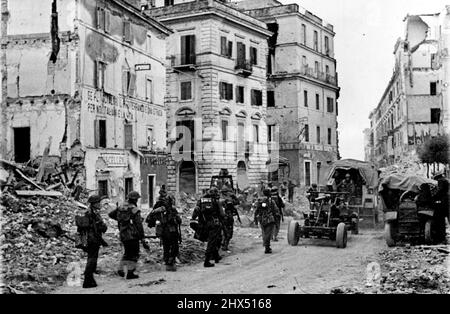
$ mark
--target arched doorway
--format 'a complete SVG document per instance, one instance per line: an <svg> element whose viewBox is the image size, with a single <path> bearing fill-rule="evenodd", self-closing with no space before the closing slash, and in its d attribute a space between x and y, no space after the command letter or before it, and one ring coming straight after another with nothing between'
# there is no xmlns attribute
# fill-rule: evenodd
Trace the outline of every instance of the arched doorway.
<svg viewBox="0 0 450 314"><path fill-rule="evenodd" d="M179 192L184 192L188 194L195 194L196 192L196 167L194 162L190 161L183 161L179 166L179 180L178 182Z"/></svg>
<svg viewBox="0 0 450 314"><path fill-rule="evenodd" d="M244 190L245 188L249 187L249 182L247 174L247 170L246 165L244 161L239 161L237 167L237 186L240 190Z"/></svg>

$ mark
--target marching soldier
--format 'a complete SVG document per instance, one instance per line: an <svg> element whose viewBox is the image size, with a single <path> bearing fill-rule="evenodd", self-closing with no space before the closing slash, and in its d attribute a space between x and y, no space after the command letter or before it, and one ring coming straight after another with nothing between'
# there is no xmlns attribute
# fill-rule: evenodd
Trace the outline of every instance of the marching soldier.
<svg viewBox="0 0 450 314"><path fill-rule="evenodd" d="M87 261L84 274L83 288L93 288L97 286L94 276L97 267L97 263L100 246L106 246L106 242L102 239L102 234L107 231L107 226L103 221L99 213L100 207L101 197L97 195L89 196L88 202L90 205L84 216L86 219L87 224L86 228L78 227L78 232L86 232L87 236L87 247L85 251L87 252ZM79 230L84 229L86 230Z"/></svg>
<svg viewBox="0 0 450 314"><path fill-rule="evenodd" d="M272 187L271 192L271 198L275 203L276 204L279 211L279 213L275 218L275 224L273 234L273 241L277 242L278 240L277 236L279 232L281 224L281 221L284 221L283 210L285 207L285 205L280 195L279 196L278 188L276 187Z"/></svg>
<svg viewBox="0 0 450 314"><path fill-rule="evenodd" d="M173 205L172 198L168 196L166 190L161 190L159 199L154 206L154 210L151 212L146 220L149 228L156 227L156 235L160 237L163 245L163 256L167 271L176 271L176 265L175 267L176 258L179 253L179 243L181 243L181 231L180 226L182 221L177 211Z"/></svg>
<svg viewBox="0 0 450 314"><path fill-rule="evenodd" d="M205 255L204 267L214 267L215 265L210 262L213 258L217 264L222 259L219 253L221 242L221 222L224 216L224 214L219 204L219 197L217 188L211 188L198 202L193 213L192 220L196 220L197 218L202 229L205 228L207 235L207 247Z"/></svg>
<svg viewBox="0 0 450 314"><path fill-rule="evenodd" d="M257 204L257 208L255 212L255 221L256 227L258 223L261 225L263 240L263 244L265 248L265 254L273 253L270 246L270 242L273 232L275 225L276 218L279 214L279 210L275 202L271 198L271 193L269 189L263 191L265 197L261 200L258 200Z"/></svg>
<svg viewBox="0 0 450 314"><path fill-rule="evenodd" d="M128 268L127 269L126 279L136 279L140 277L133 272L135 272L140 252L140 241L145 249L150 249L144 240L144 232L141 215L137 203L140 196L138 192L133 191L128 194L126 203L122 206L116 209L109 214L109 217L117 221L120 234L120 238L124 247L124 254L120 262L117 274L122 277L125 277L124 267Z"/></svg>
<svg viewBox="0 0 450 314"><path fill-rule="evenodd" d="M223 234L222 251L229 251L229 244L233 236L234 222L234 216L237 216L240 223L242 223L240 219L239 214L235 206L240 204L237 198L232 192L231 188L225 188L221 191L222 193L221 206L224 210L225 216L223 222Z"/></svg>

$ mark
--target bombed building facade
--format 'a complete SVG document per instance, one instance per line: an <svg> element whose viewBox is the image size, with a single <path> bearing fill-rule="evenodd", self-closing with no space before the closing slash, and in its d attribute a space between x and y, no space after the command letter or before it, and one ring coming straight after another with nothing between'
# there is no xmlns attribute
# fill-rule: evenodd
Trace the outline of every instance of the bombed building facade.
<svg viewBox="0 0 450 314"><path fill-rule="evenodd" d="M275 0L257 1L253 0L235 1L234 5L246 13L265 22L273 34L269 41L267 103L268 109L267 119L269 138L269 149L279 152L280 167L272 169L270 179L279 182L291 179L301 186L309 186L314 183L326 186L326 176L332 163L339 158L338 143L338 125L337 120L339 91L336 68L337 64L334 55L334 30L332 25L296 4L284 5Z"/></svg>
<svg viewBox="0 0 450 314"><path fill-rule="evenodd" d="M135 3L119 0L102 1L88 0L46 0L42 1L26 0L7 0L7 36L3 38L4 65L7 69L7 98L2 101L2 136L6 144L2 146L2 157L20 163L27 163L43 156L45 148L49 147L48 159L50 172L54 165L66 165L65 169L72 169L69 178L72 184L75 179L90 192L94 191L118 201L123 199L127 192L134 190L141 191L141 185L146 186L145 178L141 178L141 167L146 168L141 150L152 158L166 150L166 111L164 105L165 75L165 38L172 32L167 27L141 14ZM143 191L143 203L149 196ZM72 165L80 166L75 170Z"/></svg>
<svg viewBox="0 0 450 314"><path fill-rule="evenodd" d="M366 132L365 145L368 149L365 160L373 162L380 167L391 165L416 156L416 149L429 138L448 132L448 70L448 58L449 6L440 14L413 15L405 17L405 38L399 38L394 48L395 64L393 74L385 90L377 107L370 114L370 129Z"/></svg>
<svg viewBox="0 0 450 314"><path fill-rule="evenodd" d="M241 189L267 180L266 162L268 161L266 116L266 63L268 50L267 41L271 34L267 29L266 24L232 7L223 1L211 0L185 1L156 1L154 7L144 12L172 29L174 33L167 40L167 88L166 105L168 109L168 139L171 161L168 167L168 189L173 192L199 193L210 186L211 176L219 174L220 169L226 168L233 177L237 187Z"/></svg>

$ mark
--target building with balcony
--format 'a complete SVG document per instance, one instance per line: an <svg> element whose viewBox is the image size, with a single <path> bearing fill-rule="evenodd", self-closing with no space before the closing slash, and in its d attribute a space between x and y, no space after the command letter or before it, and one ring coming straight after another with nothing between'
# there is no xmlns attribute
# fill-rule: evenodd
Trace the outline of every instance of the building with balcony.
<svg viewBox="0 0 450 314"><path fill-rule="evenodd" d="M247 14L264 22L273 34L268 41L269 51L267 67L268 78L267 97L267 121L269 133L269 143L270 153L277 150L281 159L289 161L289 172L276 168L270 175L270 180L279 182L291 179L295 181L301 186L309 186L314 183L325 186L327 173L331 163L339 158L337 122L339 90L334 53L334 34L333 26L325 22L320 18L296 4L283 5L279 2L274 0L257 1L253 0L233 1L233 5Z"/></svg>
<svg viewBox="0 0 450 314"><path fill-rule="evenodd" d="M154 193L157 183L163 184L164 178L154 178L152 187L141 190L147 179L141 175L143 151L162 154L166 147L166 112L164 104L166 74L165 69L165 38L172 32L166 26L142 14L138 7L138 1L110 0L106 1L86 0L8 0L8 11L7 36L2 38L2 47L6 50L7 98L2 100L2 136L6 137L6 147L2 147L2 157L20 163L38 160L44 153L45 148L49 143L48 170L64 170L67 184L77 181L91 193L98 193L115 201L123 201L127 193L132 190L140 191L143 196L142 202L148 202L149 194Z"/></svg>
<svg viewBox="0 0 450 314"><path fill-rule="evenodd" d="M210 186L211 176L219 174L220 169L227 168L238 188L243 189L267 179L266 163L268 159L266 116L266 79L267 41L271 34L265 23L238 10L223 1L211 0L184 1L180 0L168 1L157 0L147 6L145 13L171 28L175 31L167 40L167 80L166 103L168 110L168 136L171 161L168 167L168 189L173 192L199 193Z"/></svg>
<svg viewBox="0 0 450 314"><path fill-rule="evenodd" d="M370 160L381 167L401 162L416 156L417 148L428 139L446 132L444 120L445 112L448 112L448 104L443 96L448 84L448 77L444 70L443 53L449 49L442 46L443 29L440 14L424 14L405 17L406 35L404 39L399 38L394 47L395 65L392 76L376 108L371 112L369 117L371 126L369 132L373 143L372 152L369 156Z"/></svg>

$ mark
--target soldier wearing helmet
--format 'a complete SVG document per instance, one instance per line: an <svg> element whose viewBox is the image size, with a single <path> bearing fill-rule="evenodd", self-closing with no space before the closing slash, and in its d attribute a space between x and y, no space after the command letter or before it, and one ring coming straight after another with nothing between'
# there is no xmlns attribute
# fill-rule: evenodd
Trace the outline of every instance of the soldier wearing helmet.
<svg viewBox="0 0 450 314"><path fill-rule="evenodd" d="M94 278L94 274L96 271L98 257L100 246L106 246L106 242L102 239L102 234L106 232L107 228L106 224L103 221L99 213L100 207L101 197L97 195L93 195L88 198L89 207L84 216L87 223L87 227L78 227L78 232L86 232L87 236L87 246L86 250L87 254L87 261L84 274L83 288L92 288L98 286Z"/></svg>
<svg viewBox="0 0 450 314"><path fill-rule="evenodd" d="M235 195L230 187L224 186L221 191L221 195L220 204L224 211L225 216L224 217L222 227L223 234L222 249L224 251L229 251L229 244L233 236L234 228L234 216L238 216L238 221L241 222L238 211L237 212L236 206L239 205L239 201Z"/></svg>
<svg viewBox="0 0 450 314"><path fill-rule="evenodd" d="M271 198L276 204L279 211L279 213L275 218L275 224L273 232L273 238L272 236L273 241L277 242L278 238L277 237L280 229L281 223L281 221L284 221L283 210L285 206L284 202L279 194L278 189L275 185L271 189Z"/></svg>
<svg viewBox="0 0 450 314"><path fill-rule="evenodd" d="M144 239L144 232L140 210L137 203L140 196L139 192L133 191L127 195L127 202L110 213L109 217L117 221L120 234L120 239L124 247L124 254L120 262L117 274L122 277L126 276L123 268L127 269L126 279L135 279L140 277L135 273L137 263L139 258L140 244L141 241L145 249L149 248Z"/></svg>
<svg viewBox="0 0 450 314"><path fill-rule="evenodd" d="M193 213L192 220L198 220L198 226L196 231L199 235L196 237L203 241L207 241L207 247L205 255L204 267L212 267L215 265L210 262L213 260L217 263L222 259L219 253L221 242L221 228L224 215L223 211L219 203L219 192L217 188L213 187L198 201Z"/></svg>
<svg viewBox="0 0 450 314"><path fill-rule="evenodd" d="M265 253L268 254L272 253L270 245L270 241L272 237L277 215L279 215L279 210L275 202L271 198L271 190L266 188L263 192L264 197L256 202L256 207L254 219L256 227L259 223L261 225L263 240L263 244L265 248Z"/></svg>

